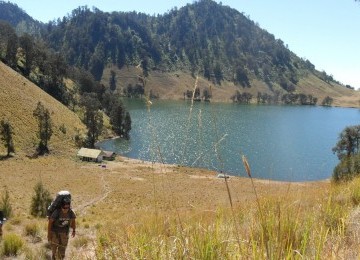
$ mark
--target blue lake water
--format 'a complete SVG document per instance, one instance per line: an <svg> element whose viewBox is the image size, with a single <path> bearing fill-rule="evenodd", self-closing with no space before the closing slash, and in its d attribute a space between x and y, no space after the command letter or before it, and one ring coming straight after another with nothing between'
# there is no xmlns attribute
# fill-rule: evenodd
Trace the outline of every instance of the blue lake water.
<svg viewBox="0 0 360 260"><path fill-rule="evenodd" d="M231 175L247 176L240 157L245 154L250 165L253 177L257 178L288 181L310 181L330 178L338 160L331 150L336 144L340 132L347 126L360 124L360 110L352 108L318 107L310 106L273 106L208 103L196 102L192 105L187 101L154 101L148 111L144 101L138 100L123 101L131 115L132 121L131 140L116 139L100 142L99 146L106 150L111 150L128 157L160 162L205 168L225 172Z"/></svg>

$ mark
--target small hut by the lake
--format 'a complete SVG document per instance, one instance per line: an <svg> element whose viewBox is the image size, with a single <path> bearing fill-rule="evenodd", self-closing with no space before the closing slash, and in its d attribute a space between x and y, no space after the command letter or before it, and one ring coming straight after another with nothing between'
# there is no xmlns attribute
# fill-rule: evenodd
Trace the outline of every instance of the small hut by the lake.
<svg viewBox="0 0 360 260"><path fill-rule="evenodd" d="M103 152L102 150L96 149L82 148L78 151L77 155L82 161L95 162L102 162L104 153Z"/></svg>
<svg viewBox="0 0 360 260"><path fill-rule="evenodd" d="M106 160L110 161L115 160L116 154L115 152L111 151L103 151L103 159Z"/></svg>

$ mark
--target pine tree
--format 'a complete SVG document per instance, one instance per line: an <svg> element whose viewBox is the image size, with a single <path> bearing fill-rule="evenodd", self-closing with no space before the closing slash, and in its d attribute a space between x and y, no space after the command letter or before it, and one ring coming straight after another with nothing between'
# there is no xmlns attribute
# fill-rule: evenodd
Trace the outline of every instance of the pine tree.
<svg viewBox="0 0 360 260"><path fill-rule="evenodd" d="M124 114L124 110L123 106L121 102L116 102L113 106L112 110L110 114L110 123L112 124L112 128L114 131L118 136L122 136L124 131L123 130Z"/></svg>
<svg viewBox="0 0 360 260"><path fill-rule="evenodd" d="M5 147L7 150L7 156L10 156L10 153L14 153L15 151L13 141L13 137L12 139L13 133L14 135L13 129L10 123L3 120L0 123L0 132L1 138L0 138L3 142Z"/></svg>
<svg viewBox="0 0 360 260"><path fill-rule="evenodd" d="M126 112L124 120L124 127L123 125L124 132L124 136L126 139L130 139L129 133L131 129L131 122L132 124L130 114L129 112Z"/></svg>
<svg viewBox="0 0 360 260"><path fill-rule="evenodd" d="M52 129L52 121L51 119L49 110L45 108L41 102L38 102L37 108L34 110L33 114L38 120L38 125L39 129L38 129L39 145L37 149L39 155L43 155L47 153L49 153L48 144L53 132Z"/></svg>
<svg viewBox="0 0 360 260"><path fill-rule="evenodd" d="M90 148L94 148L97 141L102 132L104 122L103 119L103 113L99 110L100 106L100 102L99 101L94 93L88 94L83 95L82 100L82 105L84 106L85 110L83 122L87 127L88 130L87 135L86 146Z"/></svg>

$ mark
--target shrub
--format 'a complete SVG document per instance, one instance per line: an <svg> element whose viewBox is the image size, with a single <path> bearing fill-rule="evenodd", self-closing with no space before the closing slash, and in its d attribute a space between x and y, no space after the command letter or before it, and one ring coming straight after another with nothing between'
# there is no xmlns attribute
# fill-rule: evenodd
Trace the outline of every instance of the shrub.
<svg viewBox="0 0 360 260"><path fill-rule="evenodd" d="M79 134L76 134L74 138L75 143L76 147L80 148L81 147L84 145L85 141L83 137Z"/></svg>
<svg viewBox="0 0 360 260"><path fill-rule="evenodd" d="M25 226L25 235L28 236L36 237L39 236L40 232L40 228L38 224L34 222L30 223Z"/></svg>
<svg viewBox="0 0 360 260"><path fill-rule="evenodd" d="M48 207L51 203L52 199L49 191L45 189L41 181L40 181L35 185L34 189L35 193L33 197L32 198L31 209L30 211L31 215L38 217L45 217L47 214L47 209Z"/></svg>
<svg viewBox="0 0 360 260"><path fill-rule="evenodd" d="M352 180L354 177L360 174L360 154L357 154L353 156L346 156L342 158L340 162L335 168L333 172L333 179L335 182L346 181Z"/></svg>
<svg viewBox="0 0 360 260"><path fill-rule="evenodd" d="M360 179L358 176L357 178L353 178L355 179L348 185L347 184L347 189L349 192L350 200L352 204L352 206L356 206L360 205ZM342 187L340 184L339 187Z"/></svg>
<svg viewBox="0 0 360 260"><path fill-rule="evenodd" d="M12 208L10 202L10 198L8 190L6 189L5 193L2 198L0 206L0 210L2 210L5 218L9 219L12 215Z"/></svg>
<svg viewBox="0 0 360 260"><path fill-rule="evenodd" d="M352 190L351 194L351 198L353 205L355 205L356 206L360 204L360 191L359 189L356 189Z"/></svg>
<svg viewBox="0 0 360 260"><path fill-rule="evenodd" d="M60 131L64 134L66 134L67 131L65 126L63 123L59 128Z"/></svg>
<svg viewBox="0 0 360 260"><path fill-rule="evenodd" d="M5 235L3 241L3 255L8 256L17 256L19 252L22 248L24 244L23 240L17 235L12 233Z"/></svg>

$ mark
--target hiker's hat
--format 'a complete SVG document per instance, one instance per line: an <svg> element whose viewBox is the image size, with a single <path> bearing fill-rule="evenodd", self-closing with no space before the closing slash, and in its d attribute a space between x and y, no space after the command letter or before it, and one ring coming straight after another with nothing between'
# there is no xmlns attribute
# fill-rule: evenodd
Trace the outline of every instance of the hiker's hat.
<svg viewBox="0 0 360 260"><path fill-rule="evenodd" d="M64 198L63 199L62 204L64 205L71 204L71 202L70 198L66 197Z"/></svg>

